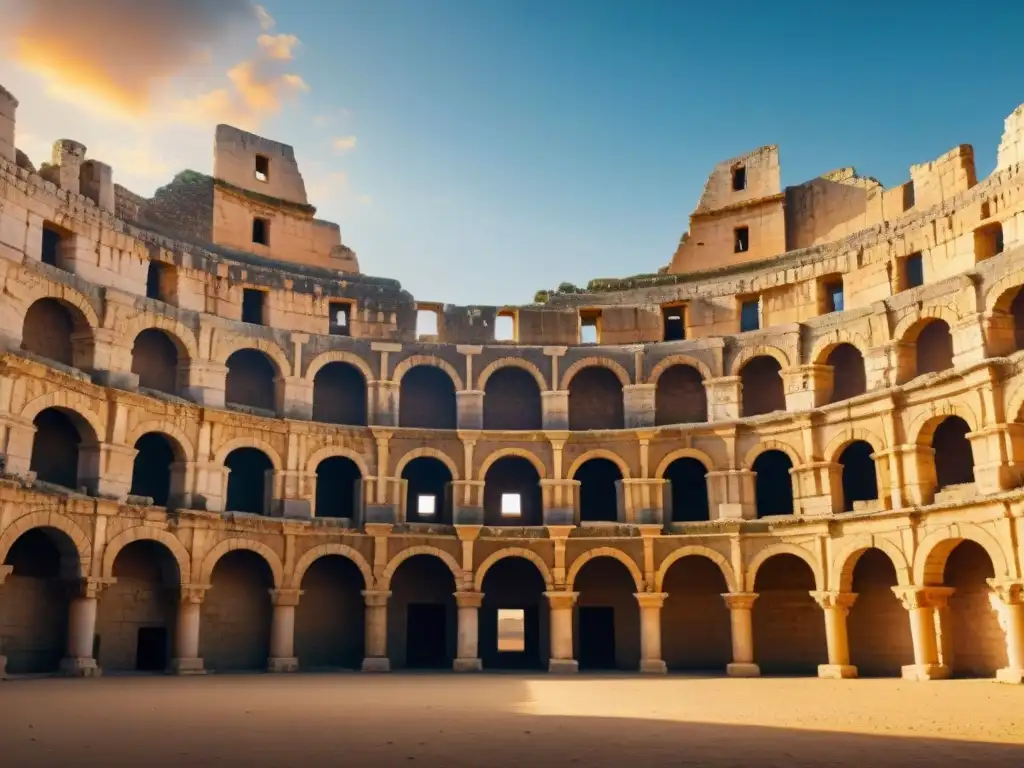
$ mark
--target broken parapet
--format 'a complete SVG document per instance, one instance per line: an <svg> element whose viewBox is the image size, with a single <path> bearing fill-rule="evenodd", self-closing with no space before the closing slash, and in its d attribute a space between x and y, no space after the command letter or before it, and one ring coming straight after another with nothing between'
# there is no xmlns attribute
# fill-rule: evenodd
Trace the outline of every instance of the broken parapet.
<svg viewBox="0 0 1024 768"><path fill-rule="evenodd" d="M96 160L87 160L82 164L79 178L80 182L80 193L95 202L100 208L111 212L115 212L115 194L111 166Z"/></svg>
<svg viewBox="0 0 1024 768"><path fill-rule="evenodd" d="M1011 167L1024 162L1024 103L1015 109L1004 121L1004 131L998 151L996 171Z"/></svg>
<svg viewBox="0 0 1024 768"><path fill-rule="evenodd" d="M81 167L85 159L86 149L85 145L69 139L61 139L53 143L51 162L42 164L39 175L55 184L61 189L75 195L80 194L80 179Z"/></svg>
<svg viewBox="0 0 1024 768"><path fill-rule="evenodd" d="M9 162L15 162L16 158L15 141L15 128L16 120L15 115L19 103L15 97L0 85L0 158Z"/></svg>

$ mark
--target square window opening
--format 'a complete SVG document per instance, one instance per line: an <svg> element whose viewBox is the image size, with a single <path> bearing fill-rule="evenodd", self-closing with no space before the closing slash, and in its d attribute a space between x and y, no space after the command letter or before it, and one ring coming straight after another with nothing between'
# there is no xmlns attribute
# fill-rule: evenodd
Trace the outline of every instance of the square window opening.
<svg viewBox="0 0 1024 768"><path fill-rule="evenodd" d="M596 344L600 343L600 310L581 310L579 316L580 321L579 332L579 342L582 344Z"/></svg>
<svg viewBox="0 0 1024 768"><path fill-rule="evenodd" d="M242 321L246 323L261 325L265 324L264 310L265 308L265 292L261 290L245 288L243 290L242 313Z"/></svg>
<svg viewBox="0 0 1024 768"><path fill-rule="evenodd" d="M663 340L668 341L685 340L685 311L683 307L679 306L673 307L663 307L662 311L663 319Z"/></svg>
<svg viewBox="0 0 1024 768"><path fill-rule="evenodd" d="M254 217L252 227L252 242L256 244L269 245L269 238L270 224L269 219Z"/></svg>
<svg viewBox="0 0 1024 768"><path fill-rule="evenodd" d="M746 187L746 170L744 166L740 166L732 170L732 187L733 191L743 191Z"/></svg>
<svg viewBox="0 0 1024 768"><path fill-rule="evenodd" d="M255 155L255 177L262 182L267 182L269 179L269 169L270 161L266 156L260 155Z"/></svg>
<svg viewBox="0 0 1024 768"><path fill-rule="evenodd" d="M499 608L497 612L497 649L499 653L521 653L525 651L525 609Z"/></svg>
<svg viewBox="0 0 1024 768"><path fill-rule="evenodd" d="M438 333L438 312L433 309L417 309L416 330L417 339L432 338L436 340Z"/></svg>
<svg viewBox="0 0 1024 768"><path fill-rule="evenodd" d="M497 314L495 321L495 341L516 341L516 320L514 315L510 313Z"/></svg>
<svg viewBox="0 0 1024 768"><path fill-rule="evenodd" d="M826 281L823 286L824 298L824 302L823 313L840 312L844 310L844 295L843 284L841 280Z"/></svg>
<svg viewBox="0 0 1024 768"><path fill-rule="evenodd" d="M502 516L516 517L521 515L521 496L517 493L503 493L501 496L501 512Z"/></svg>
<svg viewBox="0 0 1024 768"><path fill-rule="evenodd" d="M923 258L922 253L918 252L905 257L903 265L904 281L904 289L910 289L918 287L924 284L923 265Z"/></svg>
<svg viewBox="0 0 1024 768"><path fill-rule="evenodd" d="M739 253L743 253L748 251L750 246L749 235L749 227L739 227L734 230L734 252Z"/></svg>
<svg viewBox="0 0 1024 768"><path fill-rule="evenodd" d="M421 494L417 496L416 505L416 511L419 516L429 517L436 515L436 496L429 494Z"/></svg>
<svg viewBox="0 0 1024 768"><path fill-rule="evenodd" d="M760 326L760 302L758 297L753 299L745 300L741 303L740 320L740 331L744 332L758 330Z"/></svg>
<svg viewBox="0 0 1024 768"><path fill-rule="evenodd" d="M974 232L975 260L981 261L1002 253L1004 249L1004 238L1001 223L997 222L981 227Z"/></svg>
<svg viewBox="0 0 1024 768"><path fill-rule="evenodd" d="M351 304L348 302L339 302L333 301L329 303L329 331L330 335L334 335L347 336L351 335L350 324Z"/></svg>

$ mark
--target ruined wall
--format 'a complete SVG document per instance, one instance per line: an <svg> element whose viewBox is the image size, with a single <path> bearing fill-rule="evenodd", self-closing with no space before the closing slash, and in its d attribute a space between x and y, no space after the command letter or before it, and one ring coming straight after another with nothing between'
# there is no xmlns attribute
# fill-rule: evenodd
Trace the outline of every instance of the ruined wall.
<svg viewBox="0 0 1024 768"><path fill-rule="evenodd" d="M293 204L308 205L305 186L291 146L258 136L222 123L216 127L213 169L213 176L243 190L279 199ZM257 175L257 156L266 159L266 172L261 180Z"/></svg>

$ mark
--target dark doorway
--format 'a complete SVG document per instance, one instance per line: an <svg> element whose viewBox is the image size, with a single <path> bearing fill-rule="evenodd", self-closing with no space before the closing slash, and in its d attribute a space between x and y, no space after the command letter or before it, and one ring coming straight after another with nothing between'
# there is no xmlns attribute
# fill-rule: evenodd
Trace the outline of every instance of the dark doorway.
<svg viewBox="0 0 1024 768"><path fill-rule="evenodd" d="M440 669L448 666L447 647L447 615L446 606L442 604L414 604L408 604L407 641L407 668Z"/></svg>
<svg viewBox="0 0 1024 768"><path fill-rule="evenodd" d="M138 671L160 672L166 669L168 665L168 633L166 627L144 627L138 629L136 652L136 667Z"/></svg>
<svg viewBox="0 0 1024 768"><path fill-rule="evenodd" d="M584 670L601 670L616 669L615 634L615 621L614 608L609 606L579 606L578 611L579 655L579 667Z"/></svg>

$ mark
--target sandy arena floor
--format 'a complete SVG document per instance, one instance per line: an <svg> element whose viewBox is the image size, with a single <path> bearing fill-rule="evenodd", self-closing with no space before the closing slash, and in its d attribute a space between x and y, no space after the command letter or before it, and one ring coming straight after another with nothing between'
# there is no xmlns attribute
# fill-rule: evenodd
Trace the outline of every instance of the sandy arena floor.
<svg viewBox="0 0 1024 768"><path fill-rule="evenodd" d="M915 684L889 680L821 681L814 679L763 679L600 677L405 675L353 675L159 677L110 677L94 680L35 679L0 682L0 765L12 768L71 766L365 766L372 765L507 766L749 766L940 766L951 765L1024 766L1024 689L980 680Z"/></svg>

